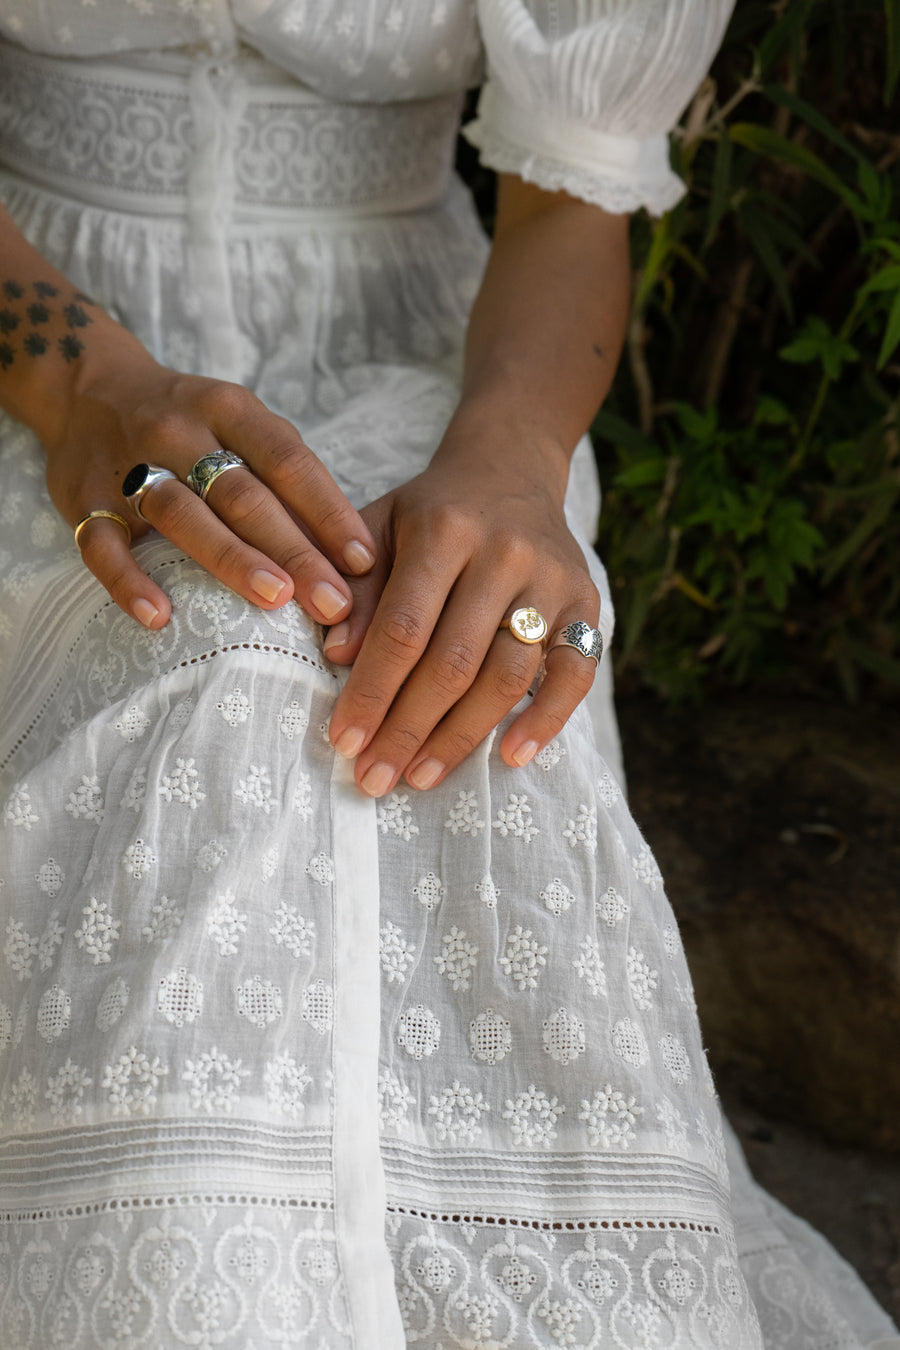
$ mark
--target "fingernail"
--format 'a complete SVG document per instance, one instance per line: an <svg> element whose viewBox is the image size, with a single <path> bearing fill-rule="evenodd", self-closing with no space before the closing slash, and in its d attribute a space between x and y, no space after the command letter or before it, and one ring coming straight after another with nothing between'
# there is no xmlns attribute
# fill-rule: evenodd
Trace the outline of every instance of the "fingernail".
<svg viewBox="0 0 900 1350"><path fill-rule="evenodd" d="M426 790L432 787L444 771L445 765L436 758L427 758L406 774L407 781L418 790Z"/></svg>
<svg viewBox="0 0 900 1350"><path fill-rule="evenodd" d="M360 540L352 540L345 546L344 553L345 560L350 570L354 573L363 573L371 569L375 561L375 555Z"/></svg>
<svg viewBox="0 0 900 1350"><path fill-rule="evenodd" d="M369 795L373 797L381 796L387 791L394 779L396 772L394 767L385 763L375 763L365 774L361 782L362 789Z"/></svg>
<svg viewBox="0 0 900 1350"><path fill-rule="evenodd" d="M348 621L344 621L330 628L323 645L324 650L327 656L334 649L345 646L348 640L350 631L350 626Z"/></svg>
<svg viewBox="0 0 900 1350"><path fill-rule="evenodd" d="M348 602L347 598L331 584L326 582L318 582L311 588L310 597L313 604L320 613L324 614L326 618L331 619L347 608Z"/></svg>
<svg viewBox="0 0 900 1350"><path fill-rule="evenodd" d="M258 569L253 572L250 577L250 586L255 593L267 601L274 601L282 592L287 584L284 579L266 570Z"/></svg>
<svg viewBox="0 0 900 1350"><path fill-rule="evenodd" d="M359 753L365 741L365 732L360 729L351 727L344 730L334 745L336 752L345 758L353 758Z"/></svg>
<svg viewBox="0 0 900 1350"><path fill-rule="evenodd" d="M540 747L538 742L531 740L523 743L513 752L511 757L518 766L523 767L530 762L538 751Z"/></svg>
<svg viewBox="0 0 900 1350"><path fill-rule="evenodd" d="M136 619L145 627L150 628L159 615L159 610L148 600L140 596L132 602L132 611Z"/></svg>

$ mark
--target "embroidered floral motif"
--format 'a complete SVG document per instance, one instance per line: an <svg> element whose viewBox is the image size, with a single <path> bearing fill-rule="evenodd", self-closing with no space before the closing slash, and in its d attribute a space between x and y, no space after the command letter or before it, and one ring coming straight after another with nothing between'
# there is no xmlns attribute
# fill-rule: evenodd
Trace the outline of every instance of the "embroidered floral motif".
<svg viewBox="0 0 900 1350"><path fill-rule="evenodd" d="M22 982L32 975L33 962L38 950L38 939L30 935L21 921L10 919L7 924L4 954L11 969Z"/></svg>
<svg viewBox="0 0 900 1350"><path fill-rule="evenodd" d="M581 844L592 854L596 852L597 842L597 814L595 809L580 804L575 819L569 819L563 833L563 837L569 841L570 846L574 848Z"/></svg>
<svg viewBox="0 0 900 1350"><path fill-rule="evenodd" d="M555 1096L551 1098L532 1084L513 1100L507 1099L502 1115L504 1120L509 1121L514 1143L517 1147L533 1148L538 1147L548 1148L557 1136L556 1124L565 1111L565 1106L560 1104Z"/></svg>
<svg viewBox="0 0 900 1350"><path fill-rule="evenodd" d="M333 883L335 874L333 861L326 853L320 852L309 860L306 866L306 871L314 881L323 886L328 886Z"/></svg>
<svg viewBox="0 0 900 1350"><path fill-rule="evenodd" d="M543 1038L544 1050L557 1062L566 1065L578 1058L585 1051L585 1029L583 1021L564 1008L560 1009L543 1022Z"/></svg>
<svg viewBox="0 0 900 1350"><path fill-rule="evenodd" d="M115 727L126 742L132 743L137 739L142 737L150 723L150 718L136 705L131 705L115 723Z"/></svg>
<svg viewBox="0 0 900 1350"><path fill-rule="evenodd" d="M297 958L310 955L311 943L315 931L313 923L302 916L297 908L282 902L275 911L274 922L268 931L278 946L282 946L293 956Z"/></svg>
<svg viewBox="0 0 900 1350"><path fill-rule="evenodd" d="M216 869L228 855L228 849L216 839L212 839L199 848L196 855L196 866L205 873L209 873Z"/></svg>
<svg viewBox="0 0 900 1350"><path fill-rule="evenodd" d="M380 1123L383 1130L397 1130L407 1125L409 1110L417 1101L405 1083L392 1070L385 1070L380 1073L378 1081Z"/></svg>
<svg viewBox="0 0 900 1350"><path fill-rule="evenodd" d="M666 925L663 931L663 943L666 956L671 960L675 958L678 954L680 949L680 941L676 929L671 925Z"/></svg>
<svg viewBox="0 0 900 1350"><path fill-rule="evenodd" d="M207 918L207 931L215 943L220 956L225 957L237 954L239 938L247 931L248 914L238 910L233 892L227 891L217 896Z"/></svg>
<svg viewBox="0 0 900 1350"><path fill-rule="evenodd" d="M38 941L37 950L38 962L40 970L47 970L52 966L56 950L62 943L64 936L64 930L59 920L59 915L57 911L53 911L49 916L44 929Z"/></svg>
<svg viewBox="0 0 900 1350"><path fill-rule="evenodd" d="M571 963L580 978L585 981L591 993L596 996L607 996L607 981L603 962L599 955L600 950L598 942L589 936L580 943L580 956Z"/></svg>
<svg viewBox="0 0 900 1350"><path fill-rule="evenodd" d="M155 852L139 838L126 848L122 861L123 867L132 878L139 880L148 874L157 861Z"/></svg>
<svg viewBox="0 0 900 1350"><path fill-rule="evenodd" d="M239 780L233 794L243 803L256 807L268 814L276 804L272 791L272 786L269 772L266 767L251 764L247 777Z"/></svg>
<svg viewBox="0 0 900 1350"><path fill-rule="evenodd" d="M488 873L481 880L475 884L474 889L482 903L490 910L496 909L497 901L501 893Z"/></svg>
<svg viewBox="0 0 900 1350"><path fill-rule="evenodd" d="M27 783L22 783L13 790L4 807L4 819L15 826L20 826L28 830L41 819L33 809Z"/></svg>
<svg viewBox="0 0 900 1350"><path fill-rule="evenodd" d="M572 906L576 898L573 892L556 877L546 884L545 888L540 893L540 897L549 911L558 917Z"/></svg>
<svg viewBox="0 0 900 1350"><path fill-rule="evenodd" d="M514 980L520 991L536 989L540 971L546 964L547 947L541 944L534 938L530 929L525 929L518 925L508 936L505 955L500 958L500 965L505 974Z"/></svg>
<svg viewBox="0 0 900 1350"><path fill-rule="evenodd" d="M278 986L256 974L236 988L237 1013L256 1027L263 1028L278 1020L283 1014L282 990Z"/></svg>
<svg viewBox="0 0 900 1350"><path fill-rule="evenodd" d="M226 724L233 728L245 723L253 710L247 697L237 686L231 694L219 701L216 706Z"/></svg>
<svg viewBox="0 0 900 1350"><path fill-rule="evenodd" d="M685 1152L687 1145L687 1123L673 1103L667 1098L663 1098L656 1108L656 1116L662 1126L666 1139L666 1146L669 1151L677 1155Z"/></svg>
<svg viewBox="0 0 900 1350"><path fill-rule="evenodd" d="M128 1116L135 1115L148 1115L156 1103L159 1083L169 1070L156 1055L152 1059L132 1045L117 1061L105 1067L102 1083L115 1114Z"/></svg>
<svg viewBox="0 0 900 1350"><path fill-rule="evenodd" d="M620 799L622 794L618 784L609 772L605 771L601 776L597 788L599 799L605 807L612 808Z"/></svg>
<svg viewBox="0 0 900 1350"><path fill-rule="evenodd" d="M470 1050L475 1059L485 1063L494 1064L502 1061L511 1049L512 1043L510 1021L489 1007L470 1022Z"/></svg>
<svg viewBox="0 0 900 1350"><path fill-rule="evenodd" d="M407 1010L399 1017L397 1036L398 1043L412 1057L418 1060L432 1055L437 1049L440 1043L441 1029L440 1021L431 1010L421 1004Z"/></svg>
<svg viewBox="0 0 900 1350"><path fill-rule="evenodd" d="M117 977L107 988L102 995L98 1003L96 1015L96 1024L99 1030L107 1031L118 1022L124 1012L129 1000L130 990L123 978Z"/></svg>
<svg viewBox="0 0 900 1350"><path fill-rule="evenodd" d="M175 900L163 894L151 905L148 923L142 927L142 937L149 942L163 942L176 932L184 917L184 908L178 905Z"/></svg>
<svg viewBox="0 0 900 1350"><path fill-rule="evenodd" d="M290 1052L286 1051L266 1062L264 1073L264 1082L268 1101L277 1110L289 1118L296 1120L301 1117L305 1109L304 1093L312 1081L305 1064L299 1064Z"/></svg>
<svg viewBox="0 0 900 1350"><path fill-rule="evenodd" d="M445 823L445 829L449 830L454 836L460 833L468 835L478 835L485 827L485 821L480 818L478 797L473 790L460 790L455 804L451 807L448 818Z"/></svg>
<svg viewBox="0 0 900 1350"><path fill-rule="evenodd" d="M320 978L312 982L304 991L302 1001L301 1016L314 1030L323 1035L331 1029L333 1023L334 1001L333 987Z"/></svg>
<svg viewBox="0 0 900 1350"><path fill-rule="evenodd" d="M37 1020L37 1029L42 1039L49 1043L57 1038L70 1024L72 1008L72 1000L66 991L55 984L44 992L38 1005Z"/></svg>
<svg viewBox="0 0 900 1350"><path fill-rule="evenodd" d="M92 1085L93 1081L85 1071L73 1062L71 1058L67 1058L62 1067L48 1079L48 1085L45 1096L49 1104L51 1115L58 1126L73 1124L83 1115L83 1100L86 1089Z"/></svg>
<svg viewBox="0 0 900 1350"><path fill-rule="evenodd" d="M674 1033L668 1032L658 1042L664 1065L675 1082L679 1084L685 1083L691 1074L691 1062L683 1042Z"/></svg>
<svg viewBox="0 0 900 1350"><path fill-rule="evenodd" d="M408 842L411 838L419 833L419 829L413 820L412 811L409 805L407 793L391 792L387 799L379 802L376 811L376 819L379 830L384 834L392 833Z"/></svg>
<svg viewBox="0 0 900 1350"><path fill-rule="evenodd" d="M13 1023L11 1011L5 1003L0 1002L0 1051L5 1050L10 1044L12 1040L13 1030Z"/></svg>
<svg viewBox="0 0 900 1350"><path fill-rule="evenodd" d="M273 878L278 868L279 860L279 850L276 844L274 845L264 853L261 862L261 872L264 880L268 881Z"/></svg>
<svg viewBox="0 0 900 1350"><path fill-rule="evenodd" d="M405 940L399 928L389 921L380 929L380 952L381 968L389 983L404 983L407 971L414 961L416 948Z"/></svg>
<svg viewBox="0 0 900 1350"><path fill-rule="evenodd" d="M597 898L595 905L598 914L609 927L614 927L629 911L629 906L623 897L618 893L614 887L610 887Z"/></svg>
<svg viewBox="0 0 900 1350"><path fill-rule="evenodd" d="M481 1092L462 1085L455 1079L451 1085L442 1089L440 1093L431 1095L428 1114L435 1117L433 1128L440 1141L448 1139L453 1143L472 1143L481 1134L481 1127L478 1123L482 1115L490 1109Z"/></svg>
<svg viewBox="0 0 900 1350"><path fill-rule="evenodd" d="M103 820L104 804L98 777L94 775L82 775L80 785L69 796L64 809L76 819L80 818L99 823Z"/></svg>
<svg viewBox="0 0 900 1350"><path fill-rule="evenodd" d="M186 1023L194 1022L202 1011L203 1001L203 984L182 966L175 971L159 980L157 996L157 1009L168 1022L180 1028Z"/></svg>
<svg viewBox="0 0 900 1350"><path fill-rule="evenodd" d="M35 878L41 891L51 897L55 897L61 889L65 876L59 864L51 857L38 869Z"/></svg>
<svg viewBox="0 0 900 1350"><path fill-rule="evenodd" d="M80 949L85 951L95 965L109 963L113 943L119 939L120 933L119 920L113 916L106 902L91 896L87 906L82 909L83 921L80 928L75 931L75 939Z"/></svg>
<svg viewBox="0 0 900 1350"><path fill-rule="evenodd" d="M467 991L471 984L471 974L477 963L478 947L466 939L466 932L453 926L443 938L441 955L434 958L434 962L440 974L445 975L454 991Z"/></svg>
<svg viewBox="0 0 900 1350"><path fill-rule="evenodd" d="M649 1051L645 1035L640 1027L630 1018L617 1020L612 1029L611 1038L614 1052L624 1061L637 1067L641 1067L647 1062Z"/></svg>
<svg viewBox="0 0 900 1350"><path fill-rule="evenodd" d="M511 837L521 839L525 844L530 844L540 831L532 822L532 810L526 795L509 794L507 807L498 810L496 819L492 823L492 827L498 830L502 838Z"/></svg>
<svg viewBox="0 0 900 1350"><path fill-rule="evenodd" d="M278 719L280 733L289 741L293 741L295 737L303 734L308 727L309 721L308 715L301 707L298 701L294 700L289 705L282 709Z"/></svg>
<svg viewBox="0 0 900 1350"><path fill-rule="evenodd" d="M312 815L312 786L310 776L301 770L298 775L292 799L292 810L302 819L309 819Z"/></svg>
<svg viewBox="0 0 900 1350"><path fill-rule="evenodd" d="M594 1092L590 1100L582 1100L579 1119L586 1122L589 1141L593 1146L611 1150L627 1150L633 1141L638 1116L643 1114L644 1108L638 1105L634 1096L627 1097L607 1083L603 1088Z"/></svg>
<svg viewBox="0 0 900 1350"><path fill-rule="evenodd" d="M653 854L647 845L643 844L638 855L631 858L631 864L636 876L653 891L662 886L662 876Z"/></svg>
<svg viewBox="0 0 900 1350"><path fill-rule="evenodd" d="M18 1129L28 1129L33 1126L37 1104L38 1090L36 1079L29 1069L25 1067L4 1094L2 1114L10 1118L14 1127Z"/></svg>
<svg viewBox="0 0 900 1350"><path fill-rule="evenodd" d="M566 749L556 740L552 740L534 756L534 764L547 773L558 764L567 753Z"/></svg>
<svg viewBox="0 0 900 1350"><path fill-rule="evenodd" d="M207 796L200 788L198 771L193 758L177 758L175 767L170 773L163 776L158 792L168 802L177 801L187 806L192 810L196 809L200 802Z"/></svg>
<svg viewBox="0 0 900 1350"><path fill-rule="evenodd" d="M417 885L413 887L412 893L416 896L422 906L427 910L432 911L444 896L445 891L440 878L433 872L428 872L418 880Z"/></svg>
<svg viewBox="0 0 900 1350"><path fill-rule="evenodd" d="M121 801L122 807L138 812L145 801L147 781L145 769L140 766L134 770L127 785Z"/></svg>
<svg viewBox="0 0 900 1350"><path fill-rule="evenodd" d="M189 1099L192 1109L210 1114L231 1113L239 1099L240 1080L249 1075L249 1070L243 1068L240 1059L232 1060L214 1045L211 1050L203 1053L195 1059L186 1059L181 1078L188 1086Z"/></svg>
<svg viewBox="0 0 900 1350"><path fill-rule="evenodd" d="M658 984L658 971L651 969L641 952L632 946L628 951L626 963L627 978L631 994L637 1007L642 1010L651 1009L653 1001L651 996Z"/></svg>

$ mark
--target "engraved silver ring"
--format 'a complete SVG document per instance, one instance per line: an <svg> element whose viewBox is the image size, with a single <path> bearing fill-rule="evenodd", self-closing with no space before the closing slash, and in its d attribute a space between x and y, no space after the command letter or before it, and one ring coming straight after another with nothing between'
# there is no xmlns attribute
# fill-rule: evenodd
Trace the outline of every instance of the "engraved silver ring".
<svg viewBox="0 0 900 1350"><path fill-rule="evenodd" d="M214 481L222 474L233 468L246 467L244 460L227 450L220 450L205 455L196 461L186 479L187 484L204 502Z"/></svg>
<svg viewBox="0 0 900 1350"><path fill-rule="evenodd" d="M180 481L175 473L168 469L147 463L139 463L131 468L121 485L123 495L138 515L145 519L142 507L142 498L157 484L169 480Z"/></svg>
<svg viewBox="0 0 900 1350"><path fill-rule="evenodd" d="M599 629L591 626L582 620L576 620L568 625L555 636L550 645L551 650L555 647L564 645L572 647L586 657L593 659L598 665L604 649L602 635Z"/></svg>

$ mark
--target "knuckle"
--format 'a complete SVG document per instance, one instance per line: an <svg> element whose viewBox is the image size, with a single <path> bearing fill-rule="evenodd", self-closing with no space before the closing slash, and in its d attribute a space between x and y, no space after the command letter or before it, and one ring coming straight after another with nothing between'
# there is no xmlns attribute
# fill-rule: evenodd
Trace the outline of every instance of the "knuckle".
<svg viewBox="0 0 900 1350"><path fill-rule="evenodd" d="M472 724L461 724L448 733L446 744L445 757L452 763L460 762L473 752L484 738L488 731L481 732Z"/></svg>
<svg viewBox="0 0 900 1350"><path fill-rule="evenodd" d="M497 666L493 673L493 683L496 694L502 703L516 703L528 692L534 673L531 666L520 660L515 662L505 661Z"/></svg>
<svg viewBox="0 0 900 1350"><path fill-rule="evenodd" d="M480 658L470 644L457 639L434 656L431 673L434 683L440 688L449 693L459 693L471 685L480 666Z"/></svg>
<svg viewBox="0 0 900 1350"><path fill-rule="evenodd" d="M137 413L138 426L137 437L138 451L144 462L153 463L162 462L167 468L177 464L180 452L190 437L190 421L179 409L172 408L162 411L156 411L151 415Z"/></svg>
<svg viewBox="0 0 900 1350"><path fill-rule="evenodd" d="M214 496L217 514L226 515L230 521L243 526L252 525L265 510L266 498L259 484L240 469L238 472L223 473L211 486L207 501Z"/></svg>
<svg viewBox="0 0 900 1350"><path fill-rule="evenodd" d="M409 610L394 610L384 615L380 622L380 626L382 642L394 656L404 659L418 656L422 649L427 635L420 617Z"/></svg>
<svg viewBox="0 0 900 1350"><path fill-rule="evenodd" d="M227 423L238 426L256 411L259 401L251 391L239 385L224 381L217 381L200 392L197 402L198 409L212 422Z"/></svg>

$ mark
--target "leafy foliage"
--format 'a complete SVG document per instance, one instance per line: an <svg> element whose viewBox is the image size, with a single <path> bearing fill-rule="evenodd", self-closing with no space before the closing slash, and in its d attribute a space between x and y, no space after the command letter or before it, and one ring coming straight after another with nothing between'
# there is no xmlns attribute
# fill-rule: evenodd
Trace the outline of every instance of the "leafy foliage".
<svg viewBox="0 0 900 1350"><path fill-rule="evenodd" d="M684 119L675 147L675 166L691 187L688 197L659 222L640 218L633 229L634 295L623 369L594 429L604 484L601 548L610 571L619 618L619 662L671 699L696 696L715 680L782 682L813 690L828 680L849 698L900 688L900 465L897 418L900 395L900 137L894 104L900 82L900 0L739 0L721 55Z"/></svg>

